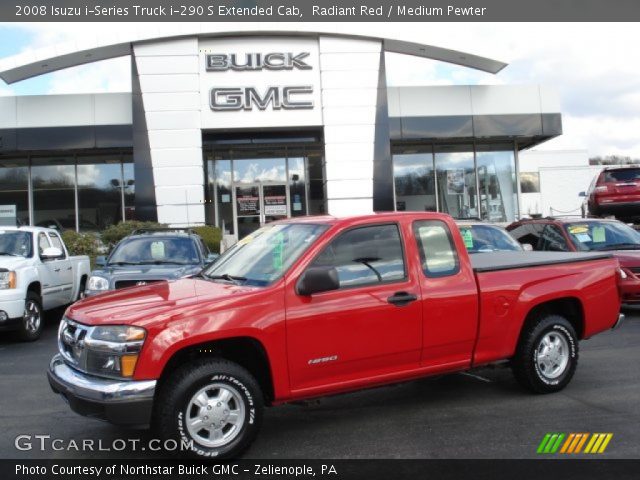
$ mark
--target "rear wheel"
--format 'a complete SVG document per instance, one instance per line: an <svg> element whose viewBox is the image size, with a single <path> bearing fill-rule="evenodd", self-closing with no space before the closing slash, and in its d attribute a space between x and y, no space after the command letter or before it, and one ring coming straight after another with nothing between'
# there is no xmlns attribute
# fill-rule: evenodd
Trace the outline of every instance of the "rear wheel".
<svg viewBox="0 0 640 480"><path fill-rule="evenodd" d="M559 315L552 314L543 317L523 332L512 363L514 374L519 383L529 390L535 393L552 393L563 389L569 383L575 372L578 361L578 338L572 325L567 319Z"/></svg>
<svg viewBox="0 0 640 480"><path fill-rule="evenodd" d="M259 429L263 412L263 396L258 384L251 374L241 366L223 359L209 359L186 365L175 370L163 384L158 394L156 411L154 417L154 425L163 438L177 440L179 445L189 445L187 452L196 457L230 458L239 455L252 443Z"/></svg>
<svg viewBox="0 0 640 480"><path fill-rule="evenodd" d="M20 340L25 341L36 341L40 336L43 329L43 313L41 299L36 293L29 291L26 295L24 312L18 333Z"/></svg>

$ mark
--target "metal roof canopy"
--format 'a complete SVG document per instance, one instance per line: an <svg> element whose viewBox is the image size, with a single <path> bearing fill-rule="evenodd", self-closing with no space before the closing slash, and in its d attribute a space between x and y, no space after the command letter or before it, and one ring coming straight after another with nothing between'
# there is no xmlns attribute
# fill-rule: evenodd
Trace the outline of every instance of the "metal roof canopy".
<svg viewBox="0 0 640 480"><path fill-rule="evenodd" d="M206 31L206 24L187 32L183 26L172 33L164 26L163 31L149 34L139 34L133 33L126 40L122 36L73 42L26 52L0 60L0 78L9 84L59 70L103 60L130 55L132 44L193 37L272 36L328 36L366 40L381 40L385 51L404 54L446 62L495 74L508 65L505 63L468 53L414 42L416 35L395 29L384 37L379 36L381 28L379 24L334 25L330 27L321 24L322 29L317 30L301 31L298 23L296 29L287 30L282 24L236 24L234 31ZM223 28L229 24L218 24Z"/></svg>

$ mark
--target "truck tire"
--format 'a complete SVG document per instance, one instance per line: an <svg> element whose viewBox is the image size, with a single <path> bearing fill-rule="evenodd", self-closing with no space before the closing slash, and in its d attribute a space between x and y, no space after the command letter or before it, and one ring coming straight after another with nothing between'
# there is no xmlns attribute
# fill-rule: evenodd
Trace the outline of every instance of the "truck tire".
<svg viewBox="0 0 640 480"><path fill-rule="evenodd" d="M39 295L32 291L28 291L25 300L25 307L23 317L18 332L19 339L26 342L29 341L34 341L39 338L43 330L43 316L42 303Z"/></svg>
<svg viewBox="0 0 640 480"><path fill-rule="evenodd" d="M523 331L514 357L512 361L512 366L515 377L522 386L535 393L543 394L556 392L565 388L574 375L578 362L578 338L572 325L567 319L560 315L552 314L542 317Z"/></svg>
<svg viewBox="0 0 640 480"><path fill-rule="evenodd" d="M222 359L205 359L179 367L162 383L156 399L156 409L154 413L153 426L164 440L176 440L179 445L189 445L185 453L198 458L214 458L219 459L237 457L254 441L260 427L264 408L263 395L257 382L249 372L238 364ZM175 453L183 454L184 450Z"/></svg>

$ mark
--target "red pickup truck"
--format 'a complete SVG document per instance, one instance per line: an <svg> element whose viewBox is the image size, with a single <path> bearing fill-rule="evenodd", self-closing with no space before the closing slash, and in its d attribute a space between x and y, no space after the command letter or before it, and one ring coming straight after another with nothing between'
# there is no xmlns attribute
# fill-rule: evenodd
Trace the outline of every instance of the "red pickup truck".
<svg viewBox="0 0 640 480"><path fill-rule="evenodd" d="M59 354L52 359L48 374L52 390L65 396L74 411L120 424L152 424L162 437L182 440L195 456L220 458L239 455L256 436L266 406L471 368L508 359L519 382L532 392L551 393L566 387L577 367L579 341L616 326L619 322L618 261L603 253L506 252L469 257L453 218L438 213L384 213L350 218L312 217L271 223L233 246L214 264L194 277L116 291L81 300L68 309L59 329Z"/></svg>

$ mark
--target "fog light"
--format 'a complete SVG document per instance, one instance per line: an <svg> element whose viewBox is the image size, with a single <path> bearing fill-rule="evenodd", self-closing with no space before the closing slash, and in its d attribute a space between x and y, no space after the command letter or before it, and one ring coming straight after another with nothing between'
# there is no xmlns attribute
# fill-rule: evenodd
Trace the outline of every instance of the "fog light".
<svg viewBox="0 0 640 480"><path fill-rule="evenodd" d="M0 322L2 322L8 320L8 314L4 311L0 311Z"/></svg>

